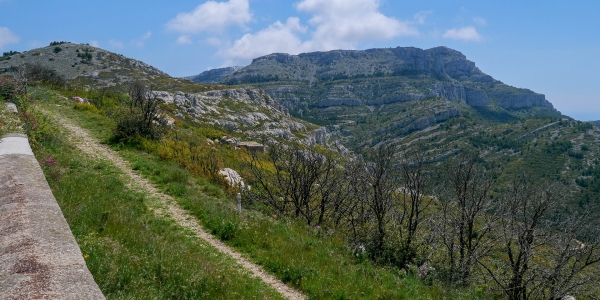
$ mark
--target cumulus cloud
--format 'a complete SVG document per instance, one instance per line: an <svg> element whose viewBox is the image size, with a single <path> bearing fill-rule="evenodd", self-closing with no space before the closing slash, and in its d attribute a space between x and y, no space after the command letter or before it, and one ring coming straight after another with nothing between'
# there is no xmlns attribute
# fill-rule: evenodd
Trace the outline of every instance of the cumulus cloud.
<svg viewBox="0 0 600 300"><path fill-rule="evenodd" d="M10 44L14 44L19 42L20 40L21 39L8 28L6 27L0 27L0 49L1 49Z"/></svg>
<svg viewBox="0 0 600 300"><path fill-rule="evenodd" d="M309 43L313 49L326 50L355 48L359 42L379 40L388 40L392 38L403 36L414 36L418 35L417 29L410 26L407 22L403 22L386 16L379 11L379 0L303 0L296 5L298 10L310 13L313 15L308 23L316 27L313 33L312 39Z"/></svg>
<svg viewBox="0 0 600 300"><path fill-rule="evenodd" d="M99 42L96 40L91 40L89 44L94 47L99 47Z"/></svg>
<svg viewBox="0 0 600 300"><path fill-rule="evenodd" d="M479 41L483 38L481 36L473 26L466 26L468 27L455 28L447 30L443 35L444 38L449 39L468 41Z"/></svg>
<svg viewBox="0 0 600 300"><path fill-rule="evenodd" d="M116 48L123 48L124 46L123 42L118 40L110 39L112 40L108 40L110 41L108 42L111 47Z"/></svg>
<svg viewBox="0 0 600 300"><path fill-rule="evenodd" d="M152 36L152 32L150 31L148 31L142 36L131 41L131 43L138 47L142 47L144 46L146 41Z"/></svg>
<svg viewBox="0 0 600 300"><path fill-rule="evenodd" d="M178 44L185 45L192 44L192 41L190 35L183 35L178 37L177 42Z"/></svg>
<svg viewBox="0 0 600 300"><path fill-rule="evenodd" d="M310 28L310 38L302 40L301 36L309 30L306 26L301 25L299 18L289 17L285 23L278 21L256 33L249 33L234 42L228 48L220 50L219 55L231 60L240 60L247 61L252 58L276 52L295 54L311 51L324 51L336 49L355 49L361 42L385 40L403 36L416 36L420 33L416 28L412 27L410 22L405 22L386 16L379 11L380 0L302 0L296 4L296 9L312 15L308 22Z"/></svg>
<svg viewBox="0 0 600 300"><path fill-rule="evenodd" d="M229 59L240 60L249 60L256 57L271 53L280 52L296 54L300 52L309 50L306 43L303 43L297 34L305 32L306 28L301 26L299 18L291 17L284 23L278 21L266 28L254 34L247 34L235 41L231 47L220 51L219 55Z"/></svg>
<svg viewBox="0 0 600 300"><path fill-rule="evenodd" d="M193 11L189 12L181 13L167 23L167 29L180 33L191 34L203 32L219 32L230 26L235 26L244 27L246 23L252 20L252 14L250 13L248 0L230 0L226 2L208 1L196 7Z"/></svg>

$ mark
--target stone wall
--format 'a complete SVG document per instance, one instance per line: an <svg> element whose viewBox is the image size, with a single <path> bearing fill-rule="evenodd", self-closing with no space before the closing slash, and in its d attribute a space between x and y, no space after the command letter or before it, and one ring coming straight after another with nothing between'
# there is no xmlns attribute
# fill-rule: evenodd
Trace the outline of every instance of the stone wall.
<svg viewBox="0 0 600 300"><path fill-rule="evenodd" d="M32 152L26 136L18 134L6 134L0 141L0 299L105 299L94 279L87 268L84 258L52 193L39 164Z"/></svg>

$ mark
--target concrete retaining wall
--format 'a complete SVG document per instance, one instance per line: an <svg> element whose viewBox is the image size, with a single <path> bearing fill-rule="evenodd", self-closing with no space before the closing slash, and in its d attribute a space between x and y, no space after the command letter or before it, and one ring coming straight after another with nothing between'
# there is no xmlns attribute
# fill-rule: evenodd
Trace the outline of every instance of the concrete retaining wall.
<svg viewBox="0 0 600 300"><path fill-rule="evenodd" d="M26 136L18 134L8 134L0 139L0 299L105 299L86 266L84 259L67 223L50 189L39 164L32 152Z"/></svg>

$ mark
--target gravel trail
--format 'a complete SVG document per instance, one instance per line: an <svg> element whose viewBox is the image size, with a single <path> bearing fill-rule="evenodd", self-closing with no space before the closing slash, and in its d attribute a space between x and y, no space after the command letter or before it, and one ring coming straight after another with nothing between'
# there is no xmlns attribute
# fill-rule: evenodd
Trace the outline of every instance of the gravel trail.
<svg viewBox="0 0 600 300"><path fill-rule="evenodd" d="M141 191L158 200L160 205L154 208L154 212L159 216L172 218L181 227L188 229L200 238L204 240L219 251L233 258L245 269L255 276L261 279L275 289L285 297L292 300L303 299L307 297L294 289L288 286L267 272L260 266L251 262L240 254L210 234L199 225L197 219L181 208L171 196L162 193L145 178L134 172L126 161L117 154L117 152L102 144L91 136L83 129L64 119L57 118L57 122L68 131L68 136L72 143L83 152L96 158L110 161L122 171L126 176L130 178L133 184L130 188Z"/></svg>

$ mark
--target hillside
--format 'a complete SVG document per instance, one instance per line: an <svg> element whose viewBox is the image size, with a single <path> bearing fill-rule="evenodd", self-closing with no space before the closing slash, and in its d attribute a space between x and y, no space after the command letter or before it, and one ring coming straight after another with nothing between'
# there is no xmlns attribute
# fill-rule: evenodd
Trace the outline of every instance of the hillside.
<svg viewBox="0 0 600 300"><path fill-rule="evenodd" d="M461 152L476 149L483 152L490 163L502 166L508 175L525 170L538 178L551 178L568 183L575 196L575 205L582 208L589 203L599 204L597 199L600 179L595 177L595 159L600 152L597 143L600 130L585 123L574 121L555 110L545 96L527 89L509 86L484 73L458 51L444 47L426 49L396 47L384 49L354 50L340 50L292 55L277 53L257 58L249 65L230 74L223 82L230 85L248 85L259 87L288 109L291 115L326 127L332 138L350 149L358 151L393 144L402 147L425 149L430 160L439 161Z"/></svg>
<svg viewBox="0 0 600 300"><path fill-rule="evenodd" d="M315 139L318 132L312 133L319 127L289 116L288 110L262 91L253 88L233 89L223 85L195 84L183 79L174 78L163 72L143 62L118 54L85 44L61 43L3 57L0 61L0 75L16 75L16 68L25 64L42 66L55 71L67 81L69 86L75 89L101 89L113 91L125 92L130 83L136 81L144 82L154 91L154 95L167 106L172 121L177 119L198 125L202 124L229 132L232 136L227 137L233 145L245 139L258 140L264 136L282 138L286 140L302 140L307 143L326 142L321 139Z"/></svg>
<svg viewBox="0 0 600 300"><path fill-rule="evenodd" d="M272 54L255 60L253 64L228 75L224 84L202 84L171 77L142 63L99 49L66 43L14 54L0 61L3 74L18 75L18 66L39 63L67 78L65 86L31 86L28 94L9 95L20 79L2 78L4 100L14 101L23 113L19 115L49 182L101 290L111 298L236 298L280 298L269 281L252 277L227 255L215 254L218 243L205 242L216 238L288 287L312 299L499 299L509 291L487 274L511 274L503 242L524 242L496 225L508 219L519 225L521 214L509 214L510 197L560 191L551 195L558 205L550 206L531 241L541 242L540 247L522 246L521 251L532 249L528 284L544 284L541 293L553 292L557 282L532 271L566 272L588 254L593 260L574 276L552 275L568 282L557 294L596 295L597 285L576 283L573 278L596 283L600 244L595 226L571 226L598 222L600 213L590 209L600 199L600 169L598 165L600 130L589 123L575 121L557 112L543 95L505 85L480 71L459 52L446 48L422 49L408 48L338 51L297 55ZM463 183L487 206L478 211L468 234L461 234L460 242L479 240L485 245L478 263L465 262L456 250L453 222L444 218L460 218L460 207L448 185L454 172L466 166L473 166L474 177ZM93 51L115 59L92 58L76 73L71 60ZM531 194L510 192L518 176L526 176ZM10 116L0 115L0 129L15 126ZM314 71L292 77L289 65ZM255 152L242 146L246 140L261 143ZM242 185L227 169L235 170L250 186ZM243 209L239 214L236 197L239 191ZM156 135L145 133L148 127L159 128ZM232 289L227 288L239 279L244 283ZM53 60L36 61L43 54ZM63 60L57 56L69 47ZM463 260L456 269L453 259ZM483 266L497 270L486 273ZM480 194L480 186L490 183ZM144 86L137 95L135 87Z"/></svg>

